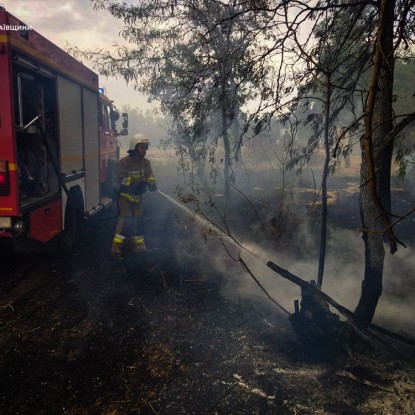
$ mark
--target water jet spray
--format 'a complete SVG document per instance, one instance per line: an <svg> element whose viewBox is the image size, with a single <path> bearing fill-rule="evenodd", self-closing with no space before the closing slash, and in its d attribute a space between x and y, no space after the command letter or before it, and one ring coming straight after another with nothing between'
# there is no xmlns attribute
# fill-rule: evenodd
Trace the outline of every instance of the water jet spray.
<svg viewBox="0 0 415 415"><path fill-rule="evenodd" d="M258 259L261 259L258 252L261 248L254 244L249 244L251 245L255 245L255 250L253 248L249 247L241 242L239 242L231 235L212 222L200 215L190 209L170 196L163 192L158 189L158 193L165 198L174 205L179 208L189 216L193 217L199 224L213 231L218 237L227 242L231 243L234 247L243 249Z"/></svg>

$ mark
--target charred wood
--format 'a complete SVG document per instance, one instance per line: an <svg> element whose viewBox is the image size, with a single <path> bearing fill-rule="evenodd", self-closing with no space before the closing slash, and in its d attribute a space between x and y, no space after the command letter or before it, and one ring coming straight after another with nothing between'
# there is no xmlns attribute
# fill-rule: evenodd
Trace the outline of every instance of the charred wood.
<svg viewBox="0 0 415 415"><path fill-rule="evenodd" d="M364 322L360 322L358 318L354 313L338 303L325 293L318 289L315 283L310 283L269 261L266 265L280 275L301 287L302 295L301 306L295 301L295 313L290 315L290 321L300 341L331 354L335 354L348 349L359 341L372 346L378 349L380 345L392 346L374 333L376 332L411 346L415 346L415 340L390 331L384 328L371 324L367 326ZM339 316L330 311L329 305L333 307L346 318L347 322L340 321Z"/></svg>

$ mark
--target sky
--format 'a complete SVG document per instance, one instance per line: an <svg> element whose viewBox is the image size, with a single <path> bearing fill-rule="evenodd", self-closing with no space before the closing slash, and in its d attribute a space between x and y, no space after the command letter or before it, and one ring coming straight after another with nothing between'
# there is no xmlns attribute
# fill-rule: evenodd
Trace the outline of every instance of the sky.
<svg viewBox="0 0 415 415"><path fill-rule="evenodd" d="M121 22L111 16L108 12L93 9L93 3L89 0L0 0L6 10L60 47L65 49L68 43L72 46L77 46L82 49L110 48L116 41L120 42L118 33L122 26ZM134 90L132 86L127 86L124 80L100 77L100 86L105 87L108 97L113 100L117 108L121 109L125 105L141 108L145 110L151 107L146 98ZM92 66L87 62L82 62L88 66Z"/></svg>

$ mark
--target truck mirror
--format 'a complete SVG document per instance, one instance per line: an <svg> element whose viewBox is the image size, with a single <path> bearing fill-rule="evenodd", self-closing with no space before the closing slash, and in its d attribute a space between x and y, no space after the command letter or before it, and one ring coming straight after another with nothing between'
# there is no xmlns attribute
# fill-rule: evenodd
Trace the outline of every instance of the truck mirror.
<svg viewBox="0 0 415 415"><path fill-rule="evenodd" d="M128 129L128 113L122 113L122 128L124 129Z"/></svg>

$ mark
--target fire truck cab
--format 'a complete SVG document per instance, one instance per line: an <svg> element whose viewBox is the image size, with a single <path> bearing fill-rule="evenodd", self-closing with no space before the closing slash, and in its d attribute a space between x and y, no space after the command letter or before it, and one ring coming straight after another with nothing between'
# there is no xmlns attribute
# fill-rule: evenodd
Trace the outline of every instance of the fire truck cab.
<svg viewBox="0 0 415 415"><path fill-rule="evenodd" d="M98 75L12 15L0 6L0 235L0 239L12 241L16 251L55 242L64 249L70 249L73 245L79 220L83 217L91 216L111 205L113 199L112 176L118 157L118 135L127 135L128 115L122 113L122 127L119 133L116 129L116 122L120 117L113 104L98 88Z"/></svg>

